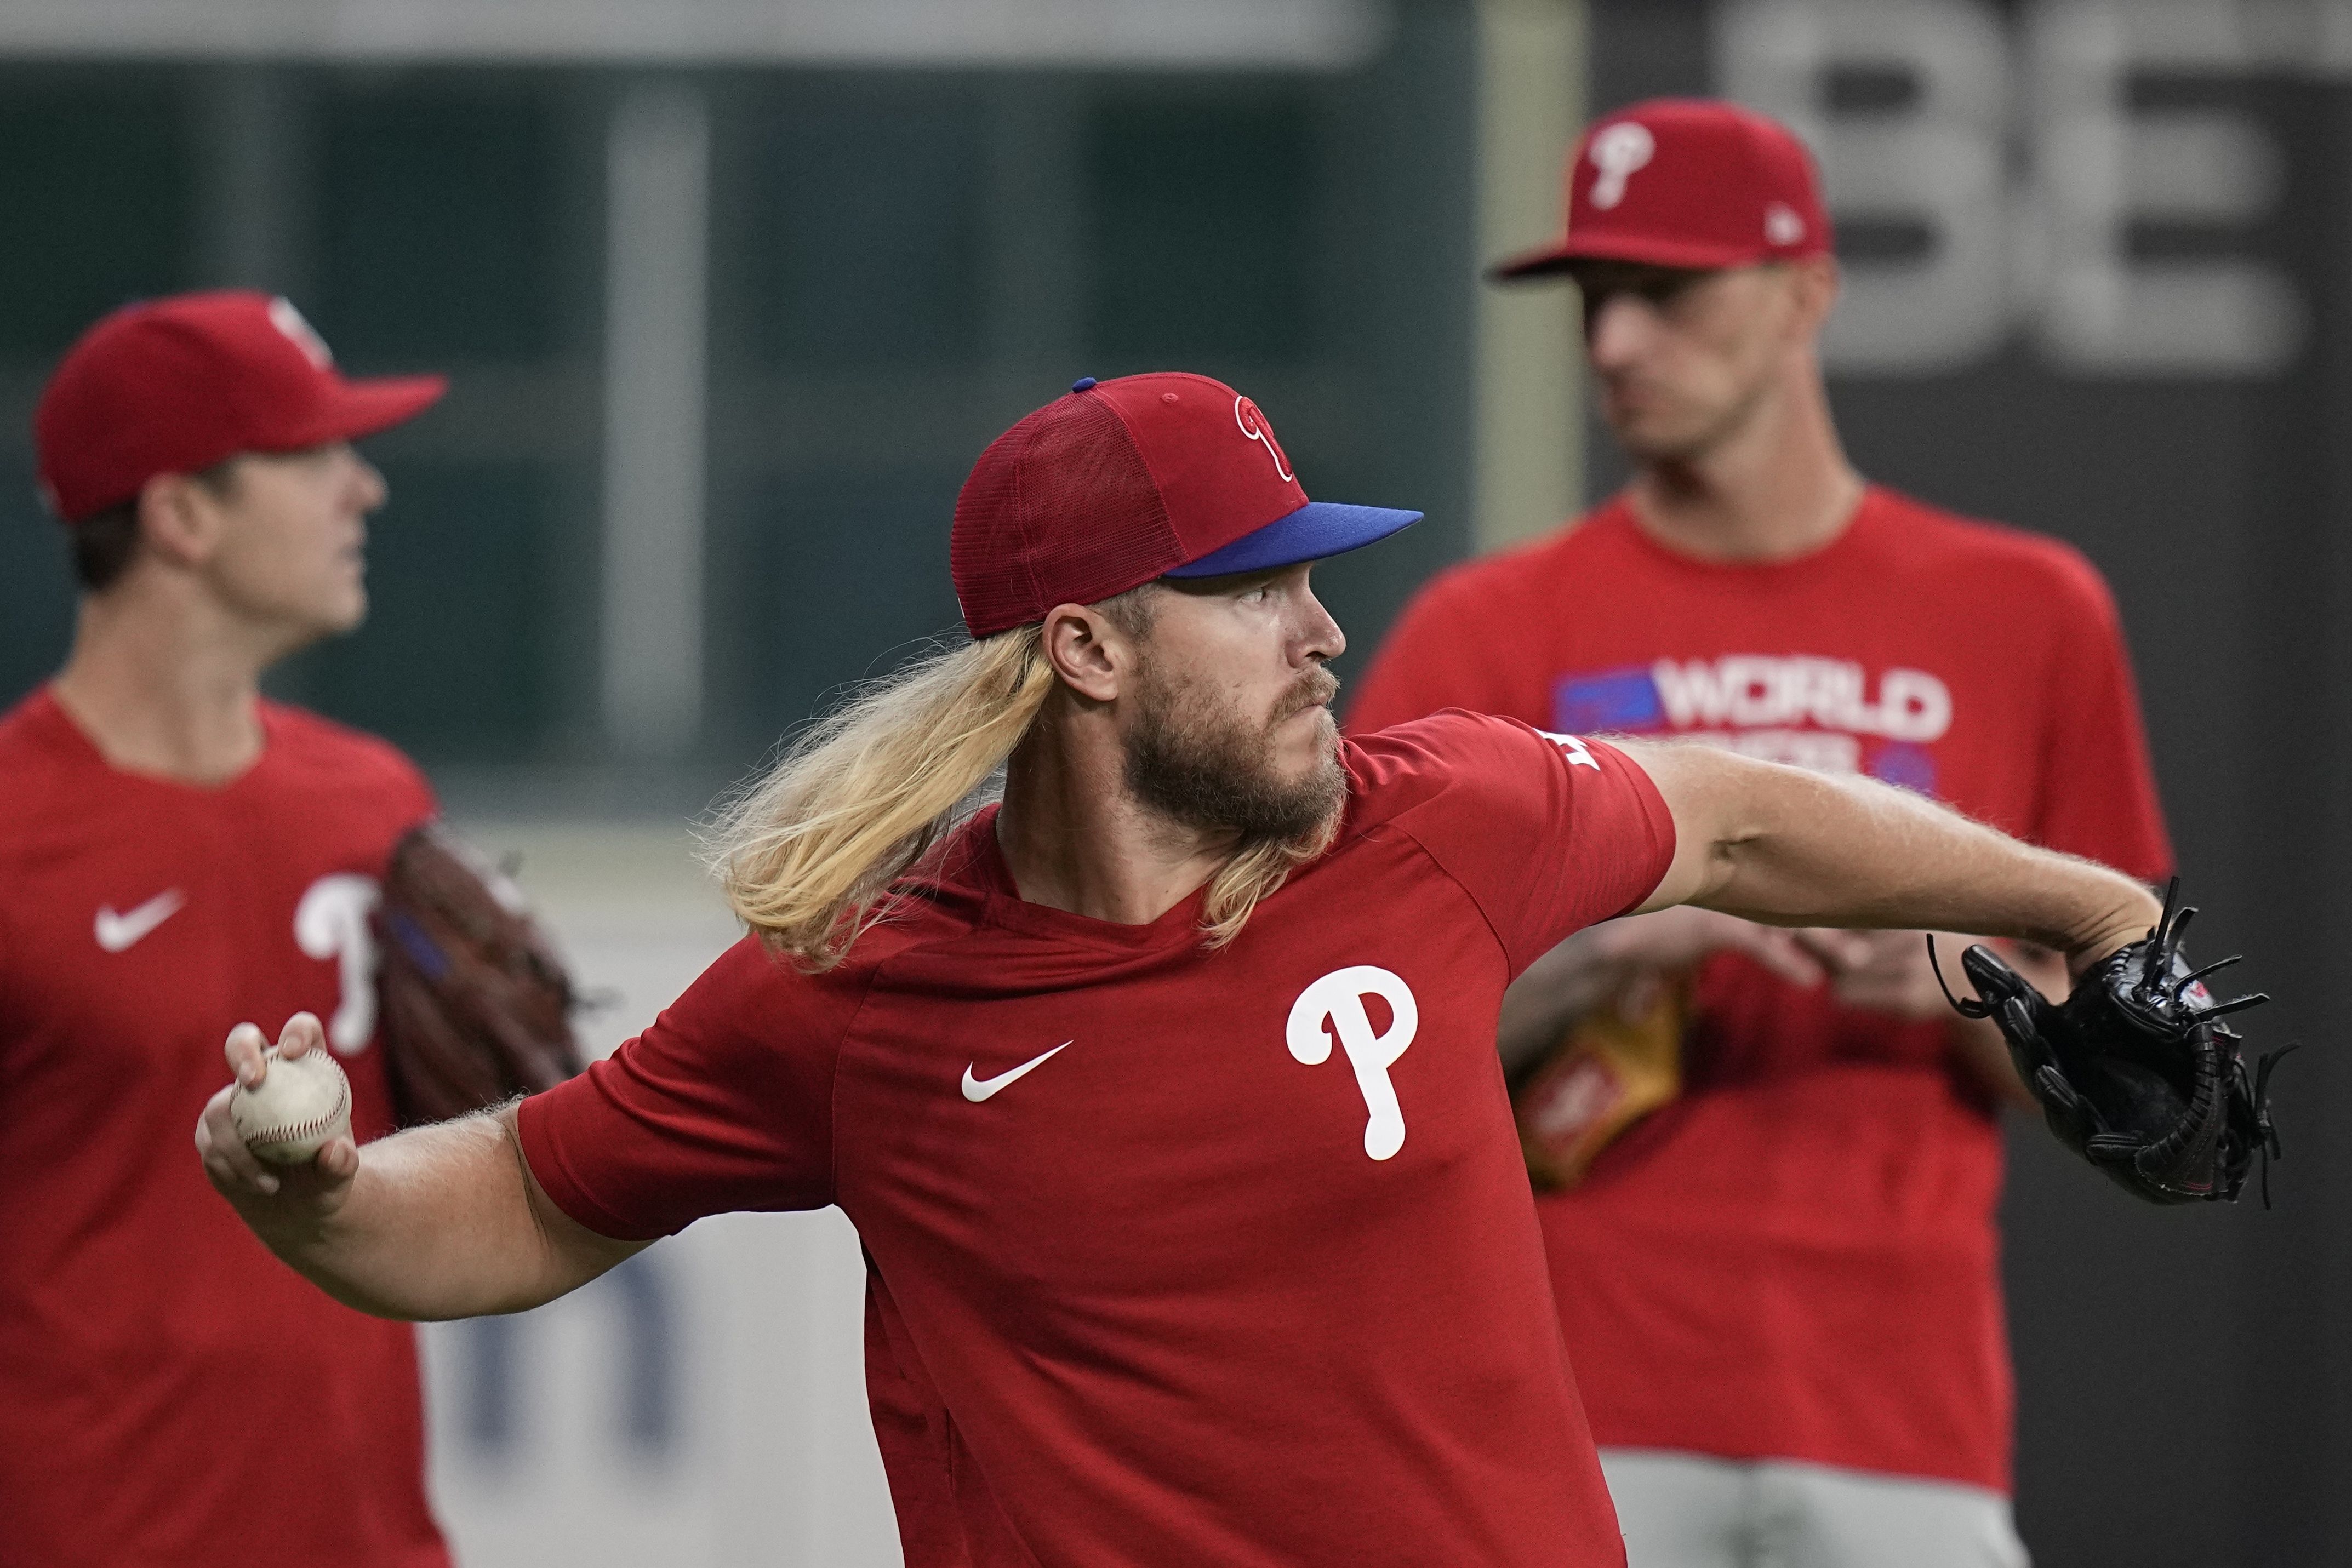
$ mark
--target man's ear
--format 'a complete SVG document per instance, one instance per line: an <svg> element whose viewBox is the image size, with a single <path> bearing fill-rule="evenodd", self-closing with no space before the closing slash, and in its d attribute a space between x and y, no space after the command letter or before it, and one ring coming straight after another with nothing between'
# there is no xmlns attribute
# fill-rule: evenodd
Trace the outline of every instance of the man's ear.
<svg viewBox="0 0 2352 1568"><path fill-rule="evenodd" d="M1793 264L1791 279L1800 328L1808 340L1819 334L1834 307L1842 287L1842 275L1835 257L1824 255L1802 258Z"/></svg>
<svg viewBox="0 0 2352 1568"><path fill-rule="evenodd" d="M184 568L200 567L216 551L223 528L222 508L217 498L199 482L186 475L164 474L150 477L135 500L142 547L165 562Z"/></svg>
<svg viewBox="0 0 2352 1568"><path fill-rule="evenodd" d="M1080 696L1106 704L1119 695L1135 665L1134 643L1108 617L1087 606L1065 602L1048 612L1042 626L1041 651L1064 684Z"/></svg>

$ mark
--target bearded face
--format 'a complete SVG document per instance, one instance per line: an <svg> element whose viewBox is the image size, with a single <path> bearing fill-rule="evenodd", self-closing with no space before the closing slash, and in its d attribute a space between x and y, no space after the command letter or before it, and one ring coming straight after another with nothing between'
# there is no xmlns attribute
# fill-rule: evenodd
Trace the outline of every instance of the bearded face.
<svg viewBox="0 0 2352 1568"><path fill-rule="evenodd" d="M1200 683L1182 685L1169 681L1148 664L1140 673L1133 720L1125 736L1125 781L1135 798L1178 822L1198 830L1234 831L1245 841L1285 841L1307 839L1320 832L1344 804L1347 780L1337 757L1337 731L1328 706L1339 682L1318 664L1307 668L1265 716L1249 716L1218 702L1216 690ZM1280 764L1276 732L1311 709L1317 728L1310 761L1303 769Z"/></svg>

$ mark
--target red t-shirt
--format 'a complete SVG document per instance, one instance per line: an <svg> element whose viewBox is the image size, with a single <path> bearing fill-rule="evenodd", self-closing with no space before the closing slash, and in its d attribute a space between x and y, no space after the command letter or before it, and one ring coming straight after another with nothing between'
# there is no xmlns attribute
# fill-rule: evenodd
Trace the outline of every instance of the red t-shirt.
<svg viewBox="0 0 2352 1568"><path fill-rule="evenodd" d="M1492 1038L1506 982L1562 936L1645 898L1671 859L1672 823L1648 779L1615 752L1491 719L1452 714L1344 748L1351 794L1340 840L1262 903L1229 947L1203 949L1197 894L1148 925L1112 925L1021 901L996 849L992 812L952 839L922 888L831 974L802 975L747 940L720 959L654 1027L582 1078L524 1103L520 1132L531 1169L562 1209L605 1236L653 1238L720 1210L841 1207L858 1227L871 1266L867 1358L877 1427L912 1568L963 1564L1621 1564L1622 1544L1564 1356Z"/></svg>
<svg viewBox="0 0 2352 1568"><path fill-rule="evenodd" d="M271 1255L207 1184L189 1141L200 1108L227 1080L222 1042L238 1020L275 1024L304 1008L331 1021L354 1094L353 1131L362 1140L390 1130L388 1098L373 1031L366 912L394 838L434 809L426 784L392 747L297 710L264 704L265 754L235 781L211 789L116 771L43 689L0 720L0 1162L9 1190L0 1207L0 1564L7 1568L243 1568L259 1557L348 1568L446 1568L447 1557L425 1497L420 1385L412 1329L341 1306Z"/></svg>
<svg viewBox="0 0 2352 1568"><path fill-rule="evenodd" d="M1686 1053L1686 1092L1604 1152L1582 1187L1539 1202L1565 1332L1599 1442L1747 1458L1771 1457L2009 1487L2011 1400L1993 1220L2001 1174L1996 1119L1952 1072L1948 1026L1852 1010L1727 955L1701 967ZM1556 729L1706 737L1748 753L1834 771L1861 771L1933 794L2014 834L2157 880L2170 863L2116 613L2095 570L2056 541L1952 517L1874 487L1846 530L1813 555L1773 564L1710 564L1669 550L1643 532L1622 500L1534 546L1454 569L1411 605L1364 680L1349 727L1369 732L1451 705L1516 716Z"/></svg>

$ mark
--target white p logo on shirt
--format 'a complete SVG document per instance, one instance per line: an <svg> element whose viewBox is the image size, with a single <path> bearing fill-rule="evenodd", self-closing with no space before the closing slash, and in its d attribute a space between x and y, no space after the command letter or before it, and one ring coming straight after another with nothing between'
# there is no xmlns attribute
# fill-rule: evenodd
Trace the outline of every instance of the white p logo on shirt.
<svg viewBox="0 0 2352 1568"><path fill-rule="evenodd" d="M311 958L339 962L340 1001L325 1030L330 1044L341 1055L352 1056L365 1049L374 1031L378 1007L374 986L377 955L370 917L382 897L375 881L355 873L332 873L315 880L301 897L294 917L294 934L299 948Z"/></svg>
<svg viewBox="0 0 2352 1568"><path fill-rule="evenodd" d="M1406 1137L1402 1112L1388 1070L1412 1043L1418 1029L1418 1005L1407 984L1394 973L1374 966L1356 966L1338 970L1313 982L1299 995L1288 1015L1286 1031L1289 1051L1301 1064L1320 1065L1330 1058L1334 1033L1352 1065L1368 1110L1363 1148L1370 1158L1383 1161L1397 1154ZM1393 1015L1388 1029L1375 1035L1364 1001L1367 995L1381 997Z"/></svg>

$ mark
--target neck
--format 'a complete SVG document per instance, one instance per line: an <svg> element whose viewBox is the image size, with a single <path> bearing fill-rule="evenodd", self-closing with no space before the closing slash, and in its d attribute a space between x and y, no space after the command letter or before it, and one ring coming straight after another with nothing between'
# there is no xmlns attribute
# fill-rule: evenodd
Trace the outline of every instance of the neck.
<svg viewBox="0 0 2352 1568"><path fill-rule="evenodd" d="M1106 711L1079 712L1057 695L1064 711L1043 716L1008 764L1004 800L996 822L997 841L1023 900L1109 923L1146 925L1159 918L1206 883L1233 853L1233 835L1187 828L1136 802L1125 787L1123 753Z"/></svg>
<svg viewBox="0 0 2352 1568"><path fill-rule="evenodd" d="M1644 461L1630 490L1636 518L1650 535L1683 553L1725 561L1766 561L1801 557L1831 543L1851 521L1866 486L1846 460L1835 432L1817 364L1809 354L1794 364L1727 434L1693 457Z"/></svg>
<svg viewBox="0 0 2352 1568"><path fill-rule="evenodd" d="M259 675L276 654L253 632L184 584L135 571L133 576L105 594L82 599L72 654L52 688L58 702L112 766L125 770L205 785L226 782L243 772L260 758L266 743L257 708Z"/></svg>

